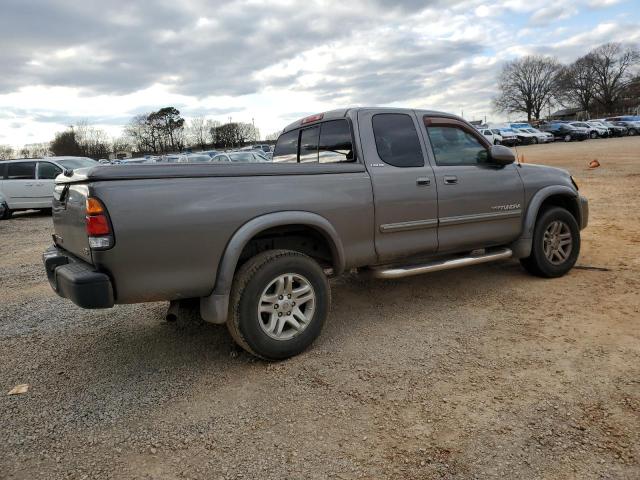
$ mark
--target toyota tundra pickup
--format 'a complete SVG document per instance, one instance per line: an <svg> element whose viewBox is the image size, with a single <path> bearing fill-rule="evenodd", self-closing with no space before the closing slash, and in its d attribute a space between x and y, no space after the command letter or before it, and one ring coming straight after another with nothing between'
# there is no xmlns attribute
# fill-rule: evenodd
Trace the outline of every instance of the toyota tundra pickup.
<svg viewBox="0 0 640 480"><path fill-rule="evenodd" d="M301 353L318 337L331 305L328 277L355 270L376 278L389 279L511 258L518 259L528 273L547 278L563 276L574 266L580 250L580 232L588 223L588 204L570 174L558 168L517 163L512 150L502 145L491 145L472 125L453 115L431 111L391 108L355 108L330 111L304 118L286 127L278 138L272 162L249 164L150 164L94 167L65 172L57 178L53 205L54 243L42 256L50 285L59 295L84 308L108 308L118 304L158 301L171 301L169 313L183 300L198 299L202 318L213 323L226 323L235 341L252 354L272 361Z"/></svg>

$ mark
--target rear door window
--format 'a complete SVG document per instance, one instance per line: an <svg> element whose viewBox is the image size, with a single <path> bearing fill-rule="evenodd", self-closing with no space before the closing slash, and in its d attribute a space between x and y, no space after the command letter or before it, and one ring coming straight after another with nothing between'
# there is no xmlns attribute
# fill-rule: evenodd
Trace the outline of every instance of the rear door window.
<svg viewBox="0 0 640 480"><path fill-rule="evenodd" d="M273 156L273 162L284 163L294 163L298 161L298 142L299 130L294 130L281 135L278 139Z"/></svg>
<svg viewBox="0 0 640 480"><path fill-rule="evenodd" d="M387 164L398 167L420 167L424 166L424 159L418 135L412 118L406 114L386 113L373 115L372 123L376 146L379 157Z"/></svg>
<svg viewBox="0 0 640 480"><path fill-rule="evenodd" d="M7 170L7 179L22 180L28 180L35 179L36 162L20 162L16 163L9 163Z"/></svg>
<svg viewBox="0 0 640 480"><path fill-rule="evenodd" d="M55 179L58 175L62 173L62 170L57 166L49 162L38 162L38 179Z"/></svg>

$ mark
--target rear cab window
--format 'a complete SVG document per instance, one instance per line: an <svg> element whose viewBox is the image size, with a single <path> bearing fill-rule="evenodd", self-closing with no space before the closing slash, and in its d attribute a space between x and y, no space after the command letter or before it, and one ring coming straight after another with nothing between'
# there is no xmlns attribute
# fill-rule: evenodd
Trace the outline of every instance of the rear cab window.
<svg viewBox="0 0 640 480"><path fill-rule="evenodd" d="M350 126L346 118L327 121L307 127L296 129L285 133L280 136L274 149L273 158L273 163L341 163L354 161L355 157Z"/></svg>

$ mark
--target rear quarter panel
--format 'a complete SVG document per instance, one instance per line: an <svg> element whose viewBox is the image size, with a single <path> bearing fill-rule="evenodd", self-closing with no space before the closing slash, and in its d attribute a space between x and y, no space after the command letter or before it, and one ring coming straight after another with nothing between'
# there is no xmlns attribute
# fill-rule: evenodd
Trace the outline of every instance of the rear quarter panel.
<svg viewBox="0 0 640 480"><path fill-rule="evenodd" d="M144 180L121 180L98 182L90 185L91 194L103 200L109 212L115 235L115 248L93 254L94 264L114 277L116 301L122 303L201 297L210 294L214 287L219 262L232 235L245 223L258 216L279 211L307 211L323 216L333 225L343 242L347 266L369 263L375 259L373 243L373 206L370 180L366 172L314 175L289 175L234 177L175 178Z"/></svg>

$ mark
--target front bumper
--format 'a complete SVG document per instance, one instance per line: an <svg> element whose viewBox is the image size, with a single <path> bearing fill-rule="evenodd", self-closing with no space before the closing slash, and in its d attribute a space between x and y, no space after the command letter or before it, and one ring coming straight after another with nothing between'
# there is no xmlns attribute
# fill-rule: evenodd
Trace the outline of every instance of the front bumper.
<svg viewBox="0 0 640 480"><path fill-rule="evenodd" d="M43 261L49 282L53 290L60 296L68 299L80 307L89 309L102 308L111 308L114 304L114 296L112 284L109 276L104 273L96 271L93 266L77 258L66 251L53 245L43 253Z"/></svg>
<svg viewBox="0 0 640 480"><path fill-rule="evenodd" d="M587 227L588 223L589 211L589 207L588 200L584 195L579 195L579 200L578 204L580 211L580 228L581 230Z"/></svg>

